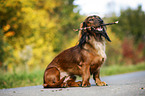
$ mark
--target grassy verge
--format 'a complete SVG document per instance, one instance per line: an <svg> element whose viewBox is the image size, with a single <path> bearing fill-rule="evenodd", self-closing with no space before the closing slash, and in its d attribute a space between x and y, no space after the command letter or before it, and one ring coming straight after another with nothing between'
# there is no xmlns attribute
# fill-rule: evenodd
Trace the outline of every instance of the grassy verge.
<svg viewBox="0 0 145 96"><path fill-rule="evenodd" d="M43 81L43 72L45 71L41 70L36 70L38 71L34 71L29 73L22 72L24 73L2 73L1 71L0 78L0 89L6 88L10 88L21 87L27 86L42 85ZM145 70L145 62L143 63L142 63L135 65L124 66L118 65L107 66L103 66L101 69L101 76L105 76L119 74L131 72L140 71Z"/></svg>
<svg viewBox="0 0 145 96"><path fill-rule="evenodd" d="M43 77L43 71L41 70L36 70L38 71L34 71L29 73L24 72L20 73L12 73L14 74L10 73L4 73L0 75L0 89L5 88L12 88L21 87L28 86L41 85L43 82L42 83L43 79L42 81Z"/></svg>
<svg viewBox="0 0 145 96"><path fill-rule="evenodd" d="M117 65L107 66L103 66L101 69L101 76L106 76L118 74L129 73L130 72L141 71L145 70L145 62L135 65L131 65L125 66Z"/></svg>

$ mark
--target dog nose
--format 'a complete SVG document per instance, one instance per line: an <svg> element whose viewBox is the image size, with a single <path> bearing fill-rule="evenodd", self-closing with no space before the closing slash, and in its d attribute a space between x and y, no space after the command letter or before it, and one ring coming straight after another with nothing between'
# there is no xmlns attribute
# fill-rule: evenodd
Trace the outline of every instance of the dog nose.
<svg viewBox="0 0 145 96"><path fill-rule="evenodd" d="M101 25L103 22L102 18L99 22L100 22Z"/></svg>

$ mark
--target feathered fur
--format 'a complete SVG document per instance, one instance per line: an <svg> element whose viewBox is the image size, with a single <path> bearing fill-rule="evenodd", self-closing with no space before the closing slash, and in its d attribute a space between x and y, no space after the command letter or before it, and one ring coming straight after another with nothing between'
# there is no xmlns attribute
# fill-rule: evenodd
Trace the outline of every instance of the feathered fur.
<svg viewBox="0 0 145 96"><path fill-rule="evenodd" d="M86 27L93 26L92 28L84 30L79 31L79 44L62 52L55 57L52 61L47 67L44 74L44 88L55 87L67 87L67 86L71 87L71 86L75 87L84 86L82 87L90 86L90 85L89 81L91 73L96 83L96 85L100 86L107 85L105 82L101 82L99 74L100 74L100 68L106 59L105 48L105 39L102 37L104 37L108 40L106 36L108 36L109 35L104 35L102 34L107 34L105 31L105 27L101 28L104 30L102 32L96 31L99 29L94 27L97 26L103 23L102 19L98 16L89 16L89 17L85 19L85 20L81 25L82 28ZM76 77L74 76L77 75L82 77L82 82L75 82ZM67 80L64 78L69 77Z"/></svg>

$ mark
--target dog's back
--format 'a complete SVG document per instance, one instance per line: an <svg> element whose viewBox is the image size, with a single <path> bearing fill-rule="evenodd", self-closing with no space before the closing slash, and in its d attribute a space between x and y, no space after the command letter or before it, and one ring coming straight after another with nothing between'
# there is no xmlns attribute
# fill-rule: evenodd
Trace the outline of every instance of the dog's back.
<svg viewBox="0 0 145 96"><path fill-rule="evenodd" d="M54 67L58 68L58 70L62 72L64 71L68 73L70 76L70 74L81 75L80 72L80 68L78 66L81 60L81 56L80 53L81 55L81 51L80 47L76 46L75 46L71 48L70 48L66 50L65 50L55 57L51 63L49 64L47 68Z"/></svg>

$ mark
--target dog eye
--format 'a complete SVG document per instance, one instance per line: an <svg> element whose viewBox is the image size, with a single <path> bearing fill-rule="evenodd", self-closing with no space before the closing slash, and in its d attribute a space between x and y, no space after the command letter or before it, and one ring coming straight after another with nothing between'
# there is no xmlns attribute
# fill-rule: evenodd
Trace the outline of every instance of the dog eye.
<svg viewBox="0 0 145 96"><path fill-rule="evenodd" d="M93 21L95 19L89 19L89 21Z"/></svg>

